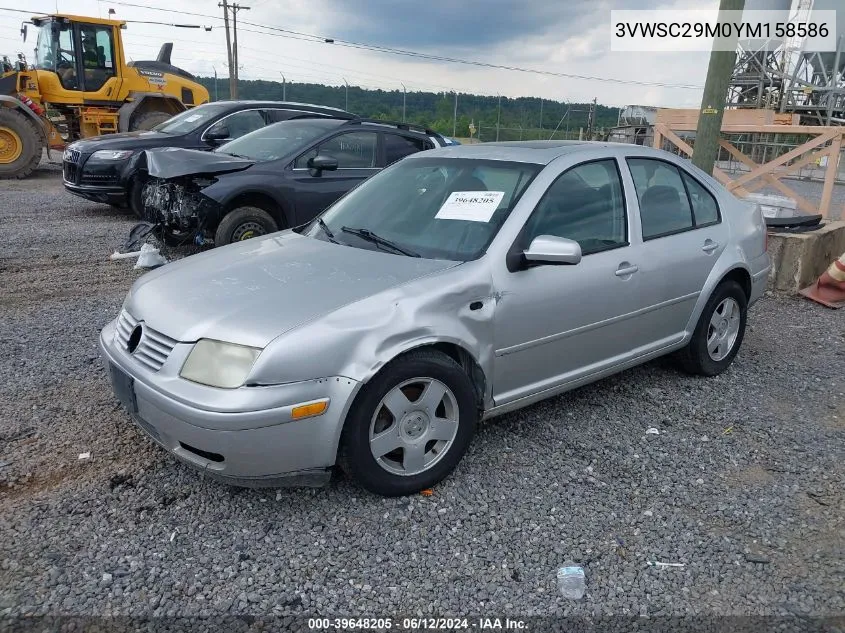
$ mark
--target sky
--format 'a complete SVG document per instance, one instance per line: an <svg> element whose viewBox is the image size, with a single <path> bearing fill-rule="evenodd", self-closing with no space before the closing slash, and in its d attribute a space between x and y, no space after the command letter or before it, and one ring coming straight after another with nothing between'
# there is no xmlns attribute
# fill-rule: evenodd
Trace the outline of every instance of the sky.
<svg viewBox="0 0 845 633"><path fill-rule="evenodd" d="M610 51L610 9L669 8L715 8L719 0L425 0L242 0L251 9L239 12L240 20L326 37L493 63L606 78L703 86L709 53L627 53ZM440 62L435 62L262 33L254 26L241 24L239 30L240 79L280 80L283 72L288 83L287 99L296 100L296 81L400 90L404 82L407 90L452 91L511 97L527 96L566 101L584 102L597 98L599 103L618 107L634 104L668 107L699 107L702 89L627 85L606 81L563 78ZM214 27L209 31L130 22L123 34L129 59L154 59L162 42L174 42L172 62L194 74L228 76L223 20L134 7L105 0L30 0L26 8L34 12L58 12L106 17L111 7L119 19L197 24ZM25 14L0 11L0 52L11 55L21 50L30 55L35 43L32 32L24 45L18 32ZM179 4L156 0L121 0L130 3L223 17L216 0L180 0ZM0 0L0 6L19 8L24 3Z"/></svg>

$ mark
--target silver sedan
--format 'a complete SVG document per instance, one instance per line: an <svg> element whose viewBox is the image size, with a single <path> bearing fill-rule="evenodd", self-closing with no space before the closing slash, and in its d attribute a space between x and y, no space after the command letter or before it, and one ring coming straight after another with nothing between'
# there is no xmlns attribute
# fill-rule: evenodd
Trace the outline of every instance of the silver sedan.
<svg viewBox="0 0 845 633"><path fill-rule="evenodd" d="M322 484L337 463L366 489L384 495L405 495L433 485L451 473L467 449L479 421L508 412L673 352L684 370L709 377L726 370L740 349L749 306L763 294L769 268L764 221L759 208L737 200L709 176L676 156L639 146L572 142L522 142L453 147L424 152L404 159L354 189L309 225L193 256L151 272L135 282L118 317L104 328L99 339L115 392L139 426L174 456L214 477L239 485Z"/></svg>

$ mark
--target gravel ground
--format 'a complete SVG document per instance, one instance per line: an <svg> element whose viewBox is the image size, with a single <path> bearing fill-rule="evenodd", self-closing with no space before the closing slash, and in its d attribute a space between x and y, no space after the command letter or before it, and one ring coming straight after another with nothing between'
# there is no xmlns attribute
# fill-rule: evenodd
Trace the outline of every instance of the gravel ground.
<svg viewBox="0 0 845 633"><path fill-rule="evenodd" d="M57 168L48 165L28 181L0 184L0 341L7 362L0 364L0 614L197 615L235 614L398 615L745 615L835 616L845 614L845 401L842 378L845 356L845 315L799 299L768 297L753 309L743 349L730 371L712 380L680 375L669 361L658 361L485 424L458 470L429 497L382 499L367 494L339 475L322 490L242 490L207 481L163 452L133 426L114 400L97 356L96 334L116 313L136 273L130 264L106 259L134 222L127 212L75 199L61 189ZM579 602L563 599L555 589L555 570L567 559L585 566L588 588ZM683 567L657 568L647 562L682 563Z"/></svg>

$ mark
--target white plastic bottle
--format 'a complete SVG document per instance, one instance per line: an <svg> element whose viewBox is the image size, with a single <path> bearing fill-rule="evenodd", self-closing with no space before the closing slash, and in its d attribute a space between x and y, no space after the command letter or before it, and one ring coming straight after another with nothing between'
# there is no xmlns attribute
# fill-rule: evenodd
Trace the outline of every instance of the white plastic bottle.
<svg viewBox="0 0 845 633"><path fill-rule="evenodd" d="M583 568L574 564L573 562L567 561L563 566L558 569L557 576L557 583L559 591L565 598L577 600L582 598L585 593L585 574Z"/></svg>

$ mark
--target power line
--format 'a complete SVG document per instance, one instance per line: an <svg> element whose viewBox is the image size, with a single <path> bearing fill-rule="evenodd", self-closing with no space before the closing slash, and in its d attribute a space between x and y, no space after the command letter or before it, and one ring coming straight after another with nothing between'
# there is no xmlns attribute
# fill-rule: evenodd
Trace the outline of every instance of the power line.
<svg viewBox="0 0 845 633"><path fill-rule="evenodd" d="M677 84L601 77L571 73L566 73L486 62L436 55L414 51L333 38L250 22L242 20L242 24L269 30L275 32L263 34L320 43L327 43L339 46L434 61L459 64L555 77L650 87L659 87L700 90L704 86L688 84ZM118 0L111 0L114 4L151 10L163 11L212 19L223 19L218 16L157 7Z"/></svg>

